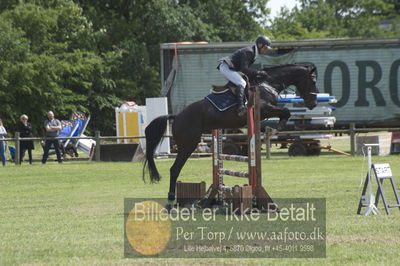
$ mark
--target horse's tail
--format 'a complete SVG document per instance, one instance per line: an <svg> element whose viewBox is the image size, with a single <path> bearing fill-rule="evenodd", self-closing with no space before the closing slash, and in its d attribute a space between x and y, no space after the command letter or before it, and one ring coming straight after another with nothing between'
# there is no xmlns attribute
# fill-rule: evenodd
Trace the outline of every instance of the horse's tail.
<svg viewBox="0 0 400 266"><path fill-rule="evenodd" d="M150 180L152 183L160 181L161 177L156 167L154 159L154 154L155 150L159 144L166 130L167 126L167 122L176 116L171 115L162 116L158 117L151 122L145 129L146 143L146 150L145 159L143 167L143 179L145 182L146 168L149 172Z"/></svg>

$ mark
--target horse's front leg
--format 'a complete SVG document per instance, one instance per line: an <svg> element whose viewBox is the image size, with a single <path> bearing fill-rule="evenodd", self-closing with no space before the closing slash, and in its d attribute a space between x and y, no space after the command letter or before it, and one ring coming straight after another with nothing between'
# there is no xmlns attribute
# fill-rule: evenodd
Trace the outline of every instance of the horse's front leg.
<svg viewBox="0 0 400 266"><path fill-rule="evenodd" d="M288 108L282 107L284 108L278 107L270 104L266 104L262 106L261 107L262 117L267 118L278 117L279 119L278 126L277 124L276 130L280 131L284 129L288 120L289 120L290 116L290 112Z"/></svg>
<svg viewBox="0 0 400 266"><path fill-rule="evenodd" d="M289 109L287 108L283 108L280 110L279 117L280 119L277 128L278 131L282 131L285 128L288 121L291 115Z"/></svg>

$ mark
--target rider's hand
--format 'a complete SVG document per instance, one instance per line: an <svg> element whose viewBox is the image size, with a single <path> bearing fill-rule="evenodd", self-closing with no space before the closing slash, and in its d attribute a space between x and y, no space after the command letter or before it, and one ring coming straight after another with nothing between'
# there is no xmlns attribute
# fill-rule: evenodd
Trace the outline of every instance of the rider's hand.
<svg viewBox="0 0 400 266"><path fill-rule="evenodd" d="M258 77L263 78L268 78L269 76L269 74L267 72L263 71L258 71L257 74Z"/></svg>

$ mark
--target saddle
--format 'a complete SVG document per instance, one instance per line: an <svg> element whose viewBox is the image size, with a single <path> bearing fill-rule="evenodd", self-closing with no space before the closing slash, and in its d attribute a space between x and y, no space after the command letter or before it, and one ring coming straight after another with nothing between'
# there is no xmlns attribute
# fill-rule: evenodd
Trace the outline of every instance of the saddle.
<svg viewBox="0 0 400 266"><path fill-rule="evenodd" d="M212 85L212 89L211 93L216 94L221 94L227 92L229 90L231 90L234 95L236 95L236 85L229 81L229 82L224 85Z"/></svg>

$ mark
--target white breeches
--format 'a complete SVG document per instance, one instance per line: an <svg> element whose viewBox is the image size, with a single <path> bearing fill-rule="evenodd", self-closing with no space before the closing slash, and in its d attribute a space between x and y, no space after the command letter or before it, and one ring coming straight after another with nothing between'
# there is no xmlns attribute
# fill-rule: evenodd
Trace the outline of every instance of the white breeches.
<svg viewBox="0 0 400 266"><path fill-rule="evenodd" d="M224 62L222 62L219 67L219 70L227 79L233 83L238 86L242 86L244 89L246 86L246 81L241 77L239 73L235 71L230 69L228 65Z"/></svg>

